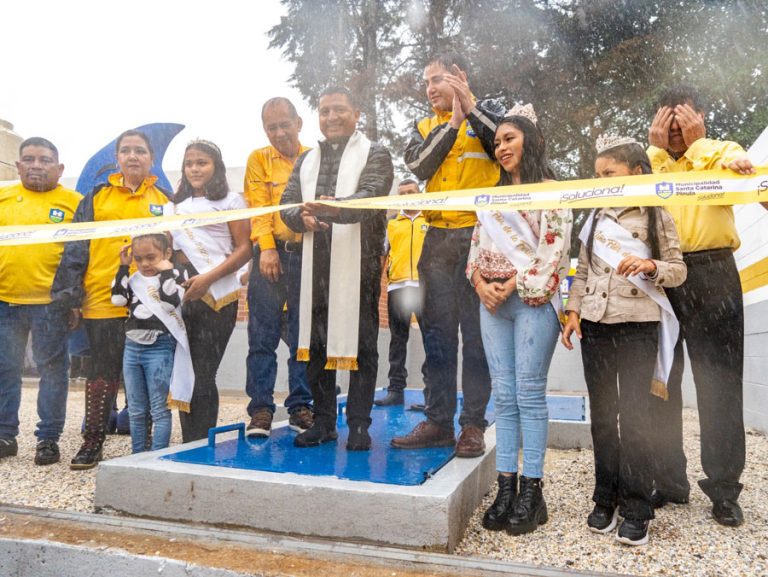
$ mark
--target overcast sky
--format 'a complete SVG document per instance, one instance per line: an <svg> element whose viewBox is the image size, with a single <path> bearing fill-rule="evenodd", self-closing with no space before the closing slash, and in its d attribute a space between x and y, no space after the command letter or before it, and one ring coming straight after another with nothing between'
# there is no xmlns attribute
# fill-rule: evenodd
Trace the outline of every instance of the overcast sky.
<svg viewBox="0 0 768 577"><path fill-rule="evenodd" d="M280 52L268 49L267 30L278 22L283 10L278 0L239 1L229 0L79 0L70 3L59 0L3 0L0 32L3 61L0 94L0 117L11 122L20 137L44 136L58 145L66 176L77 176L89 157L125 129L154 122L176 122L187 126L170 145L163 164L166 170L179 170L186 142L199 136L219 143L227 166L243 166L251 150L268 144L260 122L260 105L271 96L282 95L293 99L305 121L301 140L309 145L318 139L317 117L287 83L293 66L281 60Z"/></svg>

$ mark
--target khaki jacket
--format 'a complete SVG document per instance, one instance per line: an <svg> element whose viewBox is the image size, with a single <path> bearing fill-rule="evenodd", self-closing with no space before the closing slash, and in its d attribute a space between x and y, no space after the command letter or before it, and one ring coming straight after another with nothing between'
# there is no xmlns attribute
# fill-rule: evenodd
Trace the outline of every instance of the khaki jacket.
<svg viewBox="0 0 768 577"><path fill-rule="evenodd" d="M578 312L581 319L609 324L629 322L646 322L659 321L661 317L659 306L649 297L597 256L593 254L592 263L588 263L586 246L582 244L575 276L571 287L566 310ZM661 217L657 222L660 260L654 260L658 271L652 281L660 287L677 287L685 281L688 269L683 261L678 235L672 218L666 210L660 208L659 213ZM610 218L648 245L648 211L644 206L623 208L603 208L595 215Z"/></svg>

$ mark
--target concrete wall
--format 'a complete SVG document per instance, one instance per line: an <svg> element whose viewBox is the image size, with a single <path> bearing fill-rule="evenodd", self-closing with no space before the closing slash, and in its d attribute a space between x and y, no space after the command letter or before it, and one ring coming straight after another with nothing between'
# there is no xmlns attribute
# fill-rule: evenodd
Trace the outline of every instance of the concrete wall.
<svg viewBox="0 0 768 577"><path fill-rule="evenodd" d="M23 139L13 131L13 126L10 122L0 119L0 181L17 179L18 175L15 165L15 161L18 160L18 148Z"/></svg>
<svg viewBox="0 0 768 577"><path fill-rule="evenodd" d="M745 348L744 371L744 390L745 424L768 433L768 300L745 307Z"/></svg>
<svg viewBox="0 0 768 577"><path fill-rule="evenodd" d="M745 367L745 423L749 426L768 433L768 373L765 369L768 364L768 301L746 308ZM573 350L569 351L559 344L556 348L548 378L548 391L587 394L578 340ZM219 386L223 391L244 392L245 388L247 345L247 327L245 322L238 322L219 370ZM420 368L424 358L424 351L419 330L412 327L409 342L409 352L407 365L409 386L419 387L424 386ZM377 387L387 387L389 329L381 329L379 333L379 366ZM696 408L696 396L689 361L686 354L683 381L683 399L686 407ZM288 353L287 347L281 342L278 351L278 370L276 391L288 393L286 360ZM348 382L348 373L341 371L337 382L345 392ZM459 357L459 376L461 373L461 357Z"/></svg>

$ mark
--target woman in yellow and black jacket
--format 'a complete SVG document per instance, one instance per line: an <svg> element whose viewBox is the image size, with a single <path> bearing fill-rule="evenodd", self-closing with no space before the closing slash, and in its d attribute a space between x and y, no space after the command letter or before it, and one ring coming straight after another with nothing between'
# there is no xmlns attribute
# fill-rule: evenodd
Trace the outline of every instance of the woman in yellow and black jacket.
<svg viewBox="0 0 768 577"><path fill-rule="evenodd" d="M60 302L81 313L91 346L92 364L86 383L86 409L84 442L69 466L73 469L91 469L101 460L108 418L116 397L122 365L125 334L123 325L128 313L126 308L111 304L111 284L119 265L120 247L130 243L130 238L123 237L108 238L69 242L66 246L52 286L51 295L53 300ZM136 130L128 130L119 136L116 142L116 157L121 172L109 175L107 184L99 185L80 202L72 222L90 222L162 216L162 206L169 201L169 195L156 185L157 178L149 173L153 163L153 151L148 136Z"/></svg>

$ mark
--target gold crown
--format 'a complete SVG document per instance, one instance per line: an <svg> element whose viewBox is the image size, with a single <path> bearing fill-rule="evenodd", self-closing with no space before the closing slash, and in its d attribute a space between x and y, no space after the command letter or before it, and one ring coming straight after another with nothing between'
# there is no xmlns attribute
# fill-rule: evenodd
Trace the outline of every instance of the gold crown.
<svg viewBox="0 0 768 577"><path fill-rule="evenodd" d="M511 109L507 110L506 115L507 117L512 116L520 116L526 118L535 124L537 124L537 117L532 104L528 103L523 105L516 103Z"/></svg>
<svg viewBox="0 0 768 577"><path fill-rule="evenodd" d="M598 155L609 149L624 145L633 144L639 144L637 141L630 137L615 135L617 134L610 134L606 133L599 136L596 141L596 148Z"/></svg>

